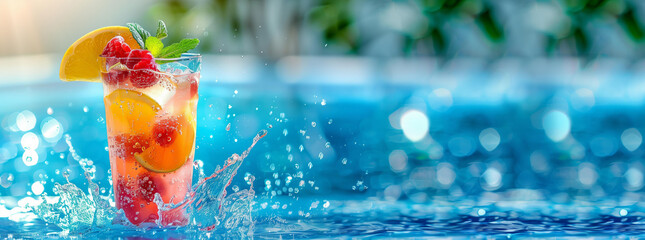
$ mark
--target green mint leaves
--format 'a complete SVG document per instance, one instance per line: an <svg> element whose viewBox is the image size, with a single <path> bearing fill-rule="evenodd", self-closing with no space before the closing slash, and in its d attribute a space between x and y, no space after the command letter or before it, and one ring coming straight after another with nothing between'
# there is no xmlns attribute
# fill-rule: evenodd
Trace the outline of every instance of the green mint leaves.
<svg viewBox="0 0 645 240"><path fill-rule="evenodd" d="M147 39L147 38L151 36L151 34L138 24L134 23L128 23L126 24L132 34L133 37L137 42L140 45L141 49L145 49L145 43Z"/></svg>
<svg viewBox="0 0 645 240"><path fill-rule="evenodd" d="M164 46L163 45L162 41L157 37L152 37L152 36L147 38L145 44L146 48L150 51L153 56L158 57L161 52Z"/></svg>
<svg viewBox="0 0 645 240"><path fill-rule="evenodd" d="M195 38L191 39L184 39L179 42L180 43L175 43L162 49L160 55L157 57L166 58L176 58L181 56L181 54L193 49L199 44L199 40Z"/></svg>
<svg viewBox="0 0 645 240"><path fill-rule="evenodd" d="M161 40L168 36L167 28L163 21L159 20L156 35L152 36L151 34L138 24L134 23L128 23L126 24L130 30L134 39L135 39L142 49L148 49L155 58L178 58L184 53L195 48L199 43L199 39L194 38L190 39L184 39L177 43L172 44L169 46L165 47Z"/></svg>
<svg viewBox="0 0 645 240"><path fill-rule="evenodd" d="M165 23L161 20L159 20L158 25L158 27L156 33L156 38L160 39L160 40L168 36L168 35Z"/></svg>

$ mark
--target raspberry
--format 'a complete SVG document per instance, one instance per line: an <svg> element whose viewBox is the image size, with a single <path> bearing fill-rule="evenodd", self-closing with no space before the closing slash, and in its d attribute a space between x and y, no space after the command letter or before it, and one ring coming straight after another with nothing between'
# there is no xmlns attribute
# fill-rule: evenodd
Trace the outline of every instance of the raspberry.
<svg viewBox="0 0 645 240"><path fill-rule="evenodd" d="M159 177L148 172L140 173L137 179L139 190L142 198L148 202L153 202L156 193L160 193L164 191L164 185L162 181Z"/></svg>
<svg viewBox="0 0 645 240"><path fill-rule="evenodd" d="M146 88L154 85L159 81L160 75L160 74L153 70L145 69L136 69L138 70L131 71L130 74L130 82L131 80L133 86L139 88Z"/></svg>
<svg viewBox="0 0 645 240"><path fill-rule="evenodd" d="M144 222L153 222L159 218L157 211L157 205L149 203L144 200L141 195L136 192L133 185L126 184L125 179L119 179L118 182L116 190L115 188L116 205L118 209L123 209L125 215L130 222L135 225L138 225Z"/></svg>
<svg viewBox="0 0 645 240"><path fill-rule="evenodd" d="M147 50L136 49L131 51L127 61L125 63L127 67L137 71L132 71L130 79L134 87L141 88L146 88L152 86L158 82L160 77L156 71L158 71L153 55Z"/></svg>
<svg viewBox="0 0 645 240"><path fill-rule="evenodd" d="M134 69L134 66L141 62L141 61L150 62L154 63L154 58L152 54L147 50L136 49L131 51L127 57L128 58L125 64L129 69ZM156 65L154 68L147 68L150 69L156 69Z"/></svg>
<svg viewBox="0 0 645 240"><path fill-rule="evenodd" d="M168 146L173 143L176 137L179 126L178 119L175 117L169 117L156 122L153 128L153 136L155 140L160 146L164 147Z"/></svg>
<svg viewBox="0 0 645 240"><path fill-rule="evenodd" d="M123 159L130 158L136 153L142 153L145 149L149 147L149 142L148 138L144 135L140 134L136 135L122 134L113 138L113 142L110 147L114 152L116 156Z"/></svg>
<svg viewBox="0 0 645 240"><path fill-rule="evenodd" d="M190 79L190 97L192 97L198 93L198 84L197 77L193 76Z"/></svg>
<svg viewBox="0 0 645 240"><path fill-rule="evenodd" d="M109 57L107 61L109 65L114 65L119 61L124 64L126 58L130 55L131 49L127 43L126 44L124 38L120 36L116 36L111 39L107 44L102 53L103 57Z"/></svg>

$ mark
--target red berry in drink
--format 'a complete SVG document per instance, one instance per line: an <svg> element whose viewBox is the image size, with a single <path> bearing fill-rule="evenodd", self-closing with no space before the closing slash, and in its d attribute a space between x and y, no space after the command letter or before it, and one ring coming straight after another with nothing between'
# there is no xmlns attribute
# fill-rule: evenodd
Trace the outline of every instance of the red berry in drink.
<svg viewBox="0 0 645 240"><path fill-rule="evenodd" d="M139 88L146 88L155 85L159 80L161 76L159 73L154 70L144 69L138 69L130 72L130 82L131 80L133 86Z"/></svg>
<svg viewBox="0 0 645 240"><path fill-rule="evenodd" d="M113 149L116 156L123 159L132 158L135 153L142 153L145 149L149 147L149 138L142 134L133 135L127 134L122 134L113 138L112 145L111 143L110 149Z"/></svg>
<svg viewBox="0 0 645 240"><path fill-rule="evenodd" d="M168 117L157 121L153 127L153 137L160 146L165 147L171 145L174 141L176 137L179 126L178 119L175 117Z"/></svg>
<svg viewBox="0 0 645 240"><path fill-rule="evenodd" d="M128 56L126 57L128 58L125 64L129 69L134 69L134 66L138 63L142 61L150 62L154 63L154 58L150 51L146 50L139 49L135 49L131 51L130 51Z"/></svg>
<svg viewBox="0 0 645 240"><path fill-rule="evenodd" d="M125 215L132 224L138 225L144 222L153 222L158 219L157 208L156 204L148 202L142 198L142 195L135 189L137 186L133 184L126 184L125 179L120 179L118 182L115 195L116 197L117 208L123 209Z"/></svg>
<svg viewBox="0 0 645 240"><path fill-rule="evenodd" d="M110 66L115 64L120 61L124 64L126 58L130 55L131 49L127 43L125 43L125 39L120 36L116 36L111 39L103 50L102 54L104 57L108 57L107 61Z"/></svg>
<svg viewBox="0 0 645 240"><path fill-rule="evenodd" d="M153 202L156 193L160 193L164 191L164 186L163 182L159 177L148 172L144 172L139 175L137 180L139 188L139 192L142 198L148 202Z"/></svg>
<svg viewBox="0 0 645 240"><path fill-rule="evenodd" d="M159 80L161 76L157 71L158 71L153 55L147 50L134 49L136 50L131 51L126 64L127 67L133 70L130 74L130 80L133 86L139 88L146 88L155 85Z"/></svg>
<svg viewBox="0 0 645 240"><path fill-rule="evenodd" d="M191 98L197 94L198 92L198 84L197 77L193 76L191 76L190 79L190 96Z"/></svg>

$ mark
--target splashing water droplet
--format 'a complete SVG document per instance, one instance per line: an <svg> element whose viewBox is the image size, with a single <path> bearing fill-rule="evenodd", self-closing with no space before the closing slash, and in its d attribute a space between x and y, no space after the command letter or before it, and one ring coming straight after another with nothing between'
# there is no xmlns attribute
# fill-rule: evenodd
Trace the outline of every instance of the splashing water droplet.
<svg viewBox="0 0 645 240"><path fill-rule="evenodd" d="M323 208L324 206L324 208L328 208L330 206L330 202L326 200L324 200Z"/></svg>
<svg viewBox="0 0 645 240"><path fill-rule="evenodd" d="M325 145L326 148L330 148L331 146L330 142L326 142Z"/></svg>
<svg viewBox="0 0 645 240"><path fill-rule="evenodd" d="M288 130L286 129L283 130L283 135L286 136L288 135Z"/></svg>
<svg viewBox="0 0 645 240"><path fill-rule="evenodd" d="M321 151L318 155L319 159L323 159L324 157L324 155Z"/></svg>
<svg viewBox="0 0 645 240"><path fill-rule="evenodd" d="M312 169L313 165L312 162L309 162L308 165L309 169Z"/></svg>
<svg viewBox="0 0 645 240"><path fill-rule="evenodd" d="M343 158L341 161L343 165L347 164L348 159L347 158Z"/></svg>
<svg viewBox="0 0 645 240"><path fill-rule="evenodd" d="M325 106L327 104L325 99L322 99L321 104L323 106Z"/></svg>
<svg viewBox="0 0 645 240"><path fill-rule="evenodd" d="M259 131L256 137L257 138L262 138L267 135L267 130L266 130L263 129Z"/></svg>
<svg viewBox="0 0 645 240"><path fill-rule="evenodd" d="M299 146L299 151L302 152L303 152L304 148L304 146L302 145Z"/></svg>
<svg viewBox="0 0 645 240"><path fill-rule="evenodd" d="M313 127L316 127L316 122L311 122L311 126Z"/></svg>
<svg viewBox="0 0 645 240"><path fill-rule="evenodd" d="M52 108L50 107L47 108L47 113L48 115L52 115L54 112Z"/></svg>
<svg viewBox="0 0 645 240"><path fill-rule="evenodd" d="M87 113L89 110L90 109L86 106L83 107L83 112Z"/></svg>
<svg viewBox="0 0 645 240"><path fill-rule="evenodd" d="M226 131L230 131L231 125L231 123L228 123L226 127Z"/></svg>
<svg viewBox="0 0 645 240"><path fill-rule="evenodd" d="M333 119L329 119L328 124L331 125L333 121Z"/></svg>

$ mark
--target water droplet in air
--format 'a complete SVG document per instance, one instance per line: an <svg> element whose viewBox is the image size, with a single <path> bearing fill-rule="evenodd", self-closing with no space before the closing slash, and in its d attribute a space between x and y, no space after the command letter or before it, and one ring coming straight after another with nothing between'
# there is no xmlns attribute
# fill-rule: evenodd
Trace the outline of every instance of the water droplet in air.
<svg viewBox="0 0 645 240"><path fill-rule="evenodd" d="M231 109L232 107L232 105L228 105L228 109Z"/></svg>
<svg viewBox="0 0 645 240"><path fill-rule="evenodd" d="M325 199L323 206L324 208L328 208L330 206L330 202L326 200Z"/></svg>
<svg viewBox="0 0 645 240"><path fill-rule="evenodd" d="M324 99L322 99L321 104L323 106L327 105L326 104L326 100Z"/></svg>
<svg viewBox="0 0 645 240"><path fill-rule="evenodd" d="M14 178L13 174L9 173L5 173L0 176L0 185L5 188L7 188L11 186L13 182Z"/></svg>
<svg viewBox="0 0 645 240"><path fill-rule="evenodd" d="M329 119L328 124L332 124L333 120L334 119Z"/></svg>
<svg viewBox="0 0 645 240"><path fill-rule="evenodd" d="M319 159L323 159L324 155L321 151L318 155Z"/></svg>
<svg viewBox="0 0 645 240"><path fill-rule="evenodd" d="M238 90L234 90L234 94L238 94Z"/></svg>
<svg viewBox="0 0 645 240"><path fill-rule="evenodd" d="M304 146L302 145L299 146L299 150L301 153L304 149Z"/></svg>
<svg viewBox="0 0 645 240"><path fill-rule="evenodd" d="M231 125L231 123L228 123L226 127L226 131L230 131Z"/></svg>
<svg viewBox="0 0 645 240"><path fill-rule="evenodd" d="M324 47L327 47L328 45L329 44L325 44Z"/></svg>
<svg viewBox="0 0 645 240"><path fill-rule="evenodd" d="M348 159L347 158L343 158L341 162L342 162L343 165L347 164Z"/></svg>
<svg viewBox="0 0 645 240"><path fill-rule="evenodd" d="M97 122L102 123L104 120L105 119L101 116L100 115L97 119Z"/></svg>
<svg viewBox="0 0 645 240"><path fill-rule="evenodd" d="M234 192L238 192L239 191L239 187L237 185L233 185L232 188L232 189Z"/></svg>
<svg viewBox="0 0 645 240"><path fill-rule="evenodd" d="M53 113L53 109L50 107L47 108L47 113L48 115L52 115Z"/></svg>
<svg viewBox="0 0 645 240"><path fill-rule="evenodd" d="M283 135L286 136L288 135L288 130L286 129L283 130Z"/></svg>
<svg viewBox="0 0 645 240"><path fill-rule="evenodd" d="M316 127L316 122L313 122L311 123L312 127Z"/></svg>
<svg viewBox="0 0 645 240"><path fill-rule="evenodd" d="M265 136L266 136L267 132L267 130L263 130L265 129L261 130L260 130L257 135L258 136L261 138Z"/></svg>
<svg viewBox="0 0 645 240"><path fill-rule="evenodd" d="M330 148L331 146L330 142L326 142L325 145L326 148Z"/></svg>
<svg viewBox="0 0 645 240"><path fill-rule="evenodd" d="M308 165L309 169L312 169L313 165L312 162L309 162Z"/></svg>
<svg viewBox="0 0 645 240"><path fill-rule="evenodd" d="M286 150L287 152L291 152L291 145L287 144L286 146Z"/></svg>

